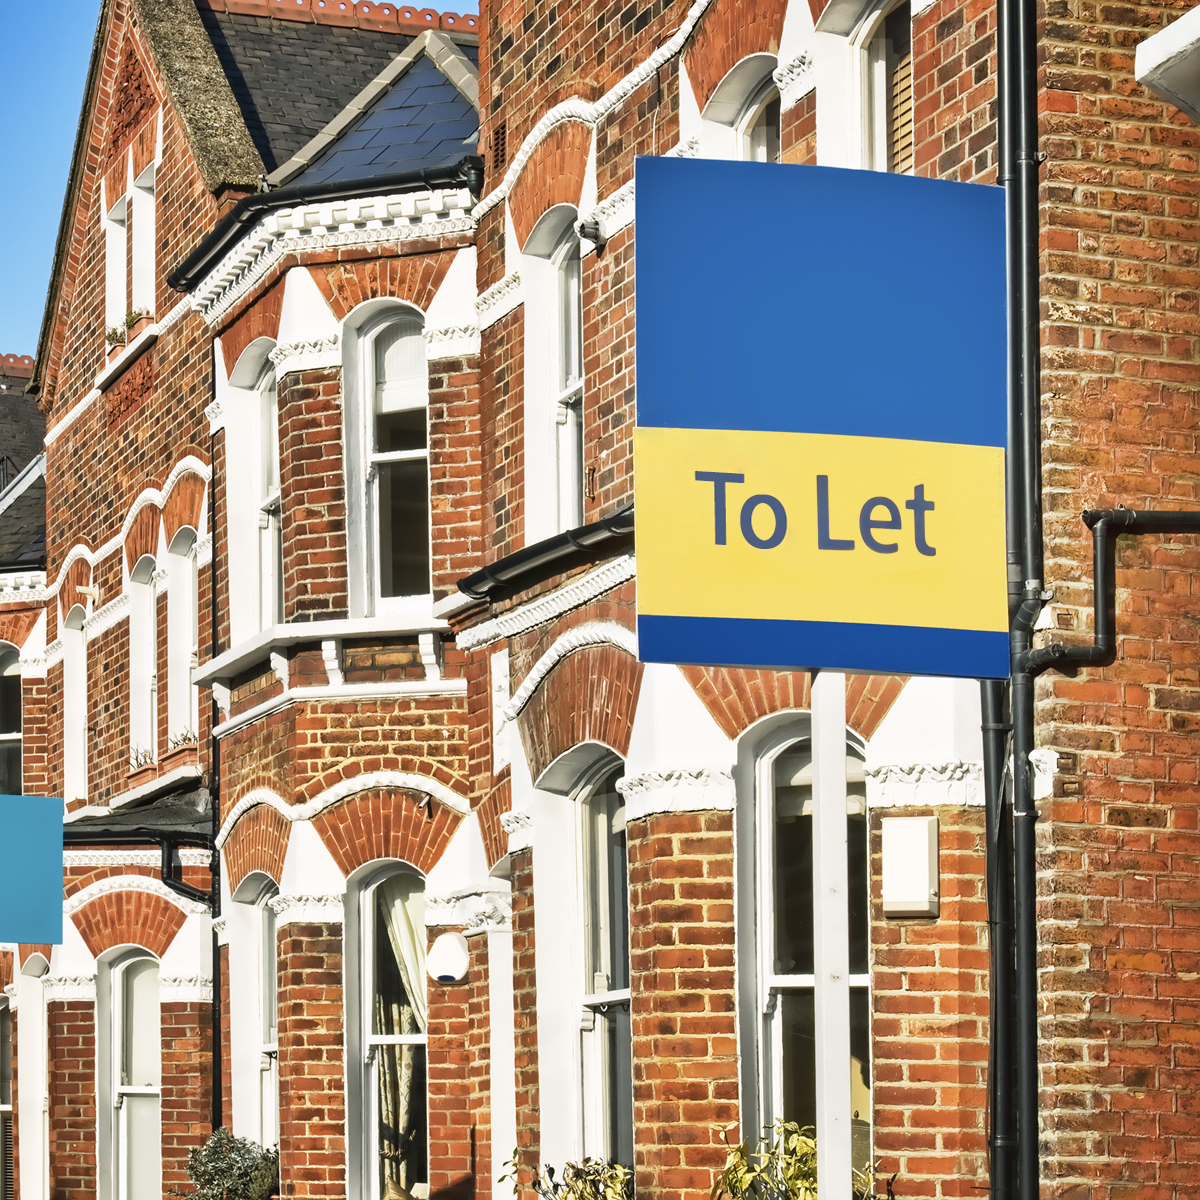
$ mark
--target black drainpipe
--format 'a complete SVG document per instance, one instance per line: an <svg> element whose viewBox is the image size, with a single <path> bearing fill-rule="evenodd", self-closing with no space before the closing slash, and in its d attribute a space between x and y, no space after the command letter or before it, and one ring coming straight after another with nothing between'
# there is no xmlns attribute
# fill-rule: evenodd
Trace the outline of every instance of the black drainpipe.
<svg viewBox="0 0 1200 1200"><path fill-rule="evenodd" d="M121 846L155 844L160 847L162 855L160 873L161 882L173 892L191 901L203 904L211 908L213 900L212 893L192 886L184 882L175 867L175 851L184 846L211 849L212 842L209 834L186 834L149 828L137 828L126 830L103 832L73 825L65 825L63 831L63 846Z"/></svg>

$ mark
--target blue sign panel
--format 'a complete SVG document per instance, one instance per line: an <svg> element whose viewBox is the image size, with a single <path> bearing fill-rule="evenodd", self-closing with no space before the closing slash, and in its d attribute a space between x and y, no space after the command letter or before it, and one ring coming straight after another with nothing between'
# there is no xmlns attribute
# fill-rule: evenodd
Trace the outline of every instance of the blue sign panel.
<svg viewBox="0 0 1200 1200"><path fill-rule="evenodd" d="M63 913L63 799L28 796L0 795L0 845L3 849L3 861L0 865L0 942L62 944Z"/></svg>
<svg viewBox="0 0 1200 1200"><path fill-rule="evenodd" d="M639 647L644 661L994 677L1008 674L1004 469L1006 437L1005 204L1002 190L856 170L640 157L636 177L637 430L635 441ZM696 236L695 213L711 213L712 241Z"/></svg>

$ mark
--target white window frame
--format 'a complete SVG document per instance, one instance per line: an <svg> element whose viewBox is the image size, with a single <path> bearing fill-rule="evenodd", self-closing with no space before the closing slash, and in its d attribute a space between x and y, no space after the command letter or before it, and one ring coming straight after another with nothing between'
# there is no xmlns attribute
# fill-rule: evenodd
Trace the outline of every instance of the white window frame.
<svg viewBox="0 0 1200 1200"><path fill-rule="evenodd" d="M558 384L555 408L558 520L560 531L580 527L584 521L584 477L583 454L584 427L583 404L584 397L583 260L581 241L572 224L565 230L551 258L556 274L556 314ZM577 343L578 363L570 362L574 355L568 347L568 341ZM578 264L578 275L574 276L567 266L570 261Z"/></svg>
<svg viewBox="0 0 1200 1200"><path fill-rule="evenodd" d="M156 262L156 220L155 187L156 165L152 164L142 172L130 190L128 198L130 216L132 220L131 242L132 292L130 311L142 311L153 318L155 314Z"/></svg>
<svg viewBox="0 0 1200 1200"><path fill-rule="evenodd" d="M129 197L123 194L108 207L103 222L105 242L105 329L118 326L123 328L128 311L127 280L128 263L127 256L127 217Z"/></svg>
<svg viewBox="0 0 1200 1200"><path fill-rule="evenodd" d="M413 321L419 328L424 343L425 315L418 307L397 301L383 301L364 306L347 321L344 332L345 453L350 567L351 616L392 616L414 618L430 615L433 603L432 584L434 561L432 505L428 382L425 389L426 441L425 449L379 453L374 452L375 342L396 321ZM429 571L429 589L421 593L389 597L380 595L379 466L402 461L424 461L426 470Z"/></svg>
<svg viewBox="0 0 1200 1200"><path fill-rule="evenodd" d="M273 881L264 886L256 902L256 914L258 919L257 958L260 1051L259 1068L259 1103L258 1107L260 1144L266 1147L278 1147L279 1137L278 997L277 990L278 969L277 928L276 915L270 901L279 893Z"/></svg>
<svg viewBox="0 0 1200 1200"><path fill-rule="evenodd" d="M597 937L606 954L609 942L608 913L601 895L591 895L592 859L599 841L600 815L597 802L599 790L611 776L624 774L622 763L607 757L598 768L590 772L575 797L578 814L577 837L580 886L579 910L582 917L583 943L579 966L582 993L580 1027L581 1140L585 1156L615 1162L617 1149L611 1135L617 1098L612 1093L612 1066L604 1016L611 1007L622 1007L628 1012L631 1006L631 987L613 988L610 962L607 980L600 980L598 971L589 973L589 946L593 936L593 926L598 924ZM602 855L595 865L602 881L599 892L606 892L608 862ZM633 1150L633 1086L627 1099L630 1141ZM626 855L627 917L628 921L628 851ZM598 987L598 981L609 986Z"/></svg>
<svg viewBox="0 0 1200 1200"><path fill-rule="evenodd" d="M191 672L198 664L198 576L195 552L197 535L195 530L185 526L177 532L167 552L167 694L168 748L194 743L198 745L198 689L191 683Z"/></svg>
<svg viewBox="0 0 1200 1200"><path fill-rule="evenodd" d="M378 885L399 874L409 875L424 888L425 877L409 864L393 860L382 867L374 867L348 887L344 933L347 955L346 974L347 986L346 1009L347 1020L348 1124L349 1138L349 1194L368 1200L383 1200L377 1193L375 1171L378 1158L378 1048L387 1045L420 1045L426 1048L426 1129L429 1130L428 1034L384 1035L373 1032L373 1006L375 991L375 904ZM409 1189L415 1200L429 1200L429 1182ZM426 1163L432 1165L427 1149Z"/></svg>
<svg viewBox="0 0 1200 1200"><path fill-rule="evenodd" d="M121 951L102 967L98 997L98 1123L100 1139L98 1180L101 1200L131 1200L125 1165L129 1158L126 1098L154 1096L158 1101L159 1133L151 1142L158 1164L151 1177L161 1178L161 1114L162 1074L161 993L158 987L159 962L152 954L140 948ZM121 1074L124 1051L124 994L128 969L147 961L155 967L159 1018L158 1029L146 1028L145 1036L152 1038L155 1053L159 1055L159 1085L123 1084Z"/></svg>
<svg viewBox="0 0 1200 1200"><path fill-rule="evenodd" d="M147 554L135 564L128 586L130 599L128 624L129 640L129 697L130 773L158 760L157 712L158 686L157 655L158 650L156 560Z"/></svg>
<svg viewBox="0 0 1200 1200"><path fill-rule="evenodd" d="M255 518L257 526L257 580L258 630L266 630L284 620L283 597L282 510L281 499L278 404L278 383L274 367L268 359L256 386L258 430L256 462L254 466L257 500Z"/></svg>
<svg viewBox="0 0 1200 1200"><path fill-rule="evenodd" d="M739 141L740 157L744 162L780 163L782 154L782 116L781 97L772 77L768 76L748 98L736 127ZM780 105L779 121L776 127L775 157L760 157L754 144L752 131L758 116L773 102Z"/></svg>
<svg viewBox="0 0 1200 1200"><path fill-rule="evenodd" d="M744 1135L754 1137L783 1113L781 994L811 990L814 996L817 1060L816 1097L818 1153L823 1163L837 1164L819 1180L819 1200L839 1198L849 1193L851 1164L850 991L865 988L870 999L871 974L849 974L846 853L847 834L846 805L847 762L865 758L864 748L845 724L845 676L823 671L814 676L811 725L806 729L800 720L778 724L756 748L754 763L754 880L755 980L757 1024L757 1122L744 1121ZM775 820L775 764L782 755L807 743L812 754L813 830L814 974L779 974L775 973L774 848ZM867 1063L868 1078L873 1078L873 1064Z"/></svg>
<svg viewBox="0 0 1200 1200"><path fill-rule="evenodd" d="M74 605L66 617L60 635L63 646L63 663L61 708L63 735L63 788L65 801L86 800L88 793L88 732L87 641L83 626L85 611L81 605Z"/></svg>
<svg viewBox="0 0 1200 1200"><path fill-rule="evenodd" d="M889 0L884 4L873 8L852 38L857 66L861 118L860 124L862 143L861 160L863 168L890 173L890 133L888 115L890 96L887 56L884 38L886 21L894 11L904 5L905 0ZM911 42L911 14L910 10L910 46Z"/></svg>
<svg viewBox="0 0 1200 1200"><path fill-rule="evenodd" d="M742 60L729 70L714 90L705 106L700 122L701 156L708 158L742 161L754 161L750 147L749 130L758 114L770 100L780 95L772 77L778 60L771 54L754 54ZM782 111L780 125L780 141L782 132Z"/></svg>
<svg viewBox="0 0 1200 1200"><path fill-rule="evenodd" d="M17 768L18 790L17 794L23 794L23 760L22 753L23 731L23 687L20 664L20 650L10 643L0 641L0 676L7 677L15 676L18 681L18 730L14 733L0 733L0 747L8 747L15 746L17 751Z"/></svg>

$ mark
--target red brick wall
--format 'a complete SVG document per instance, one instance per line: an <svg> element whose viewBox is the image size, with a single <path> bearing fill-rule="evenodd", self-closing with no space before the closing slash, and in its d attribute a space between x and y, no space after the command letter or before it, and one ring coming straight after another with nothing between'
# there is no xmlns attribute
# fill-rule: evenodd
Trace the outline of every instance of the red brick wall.
<svg viewBox="0 0 1200 1200"><path fill-rule="evenodd" d="M521 1165L526 1169L540 1166L540 1099L537 1030L537 995L533 872L533 850L525 849L514 853L510 858L512 900L513 982L517 1148ZM495 1154L507 1154L507 1148L494 1147ZM534 1194L530 1191L521 1193L528 1198ZM529 1177L522 1171L523 1180Z"/></svg>
<svg viewBox="0 0 1200 1200"><path fill-rule="evenodd" d="M748 8L734 0L715 0L702 17L684 53L684 58L698 107L702 112L719 83L738 62L754 53L777 54L787 5L784 0L772 0Z"/></svg>
<svg viewBox="0 0 1200 1200"><path fill-rule="evenodd" d="M204 1144L212 1132L212 1011L210 1005L199 1003L164 1002L161 1006L162 1045L162 1078L161 1107L163 1184L178 1188L188 1185L187 1160L189 1151Z"/></svg>
<svg viewBox="0 0 1200 1200"><path fill-rule="evenodd" d="M938 919L902 920L882 917L880 813L871 815L872 892L874 1147L880 1177L898 1176L894 1185L896 1196L965 1197L987 1188L986 1081L988 1062L988 960L986 900L984 894L984 817L981 809L940 809L939 855L941 907ZM888 810L882 816L929 815L930 809Z"/></svg>
<svg viewBox="0 0 1200 1200"><path fill-rule="evenodd" d="M287 1195L300 1198L345 1196L346 1144L344 1013L341 924L304 924L285 925L278 934L280 1137L281 1176Z"/></svg>
<svg viewBox="0 0 1200 1200"><path fill-rule="evenodd" d="M489 562L506 555L522 545L524 521L524 308L520 307L482 331L481 342L481 424L483 455L483 525L484 561Z"/></svg>
<svg viewBox="0 0 1200 1200"><path fill-rule="evenodd" d="M547 211L556 205L579 206L592 136L590 127L582 122L568 121L557 125L534 149L509 193L509 207L519 248L523 247L536 224Z"/></svg>
<svg viewBox="0 0 1200 1200"><path fill-rule="evenodd" d="M468 1045L470 1025L470 1005L473 989L471 978L479 969L473 964L467 978L456 984L428 983L428 1034L427 1061L429 1130L430 1196L436 1200L470 1199L475 1195L474 1178L479 1131L476 1127L471 1082L472 1057ZM445 930L431 928L428 932L431 940ZM473 950L481 939L474 939Z"/></svg>
<svg viewBox="0 0 1200 1200"><path fill-rule="evenodd" d="M287 621L339 618L349 616L346 509L341 398L341 371L335 368L291 373L278 381L280 471L283 546L284 616Z"/></svg>
<svg viewBox="0 0 1200 1200"><path fill-rule="evenodd" d="M653 816L628 823L633 1034L635 1169L637 1196L700 1200L708 1195L715 1171L723 1167L727 1150L719 1128L738 1121L738 1059L735 1009L733 821L732 813L690 813Z"/></svg>
<svg viewBox="0 0 1200 1200"><path fill-rule="evenodd" d="M92 1001L51 1001L47 1006L49 1073L49 1162L51 1194L88 1200L96 1195L96 1081L95 1006Z"/></svg>
<svg viewBox="0 0 1200 1200"><path fill-rule="evenodd" d="M816 124L817 94L815 89L801 98L798 102L782 114L781 125L781 162L815 166L817 160L816 141Z"/></svg>
<svg viewBox="0 0 1200 1200"><path fill-rule="evenodd" d="M474 1133L474 1196L479 1200L491 1200L494 1154L504 1159L507 1149L493 1147L491 1132L491 1014L489 992L489 951L487 935L478 935L469 939L471 964L467 979L467 1016L466 1053L470 1103Z"/></svg>

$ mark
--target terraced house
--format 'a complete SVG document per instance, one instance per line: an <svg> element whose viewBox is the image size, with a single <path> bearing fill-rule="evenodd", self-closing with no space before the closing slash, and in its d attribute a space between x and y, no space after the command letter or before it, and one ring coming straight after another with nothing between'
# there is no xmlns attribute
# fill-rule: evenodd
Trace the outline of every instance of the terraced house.
<svg viewBox="0 0 1200 1200"><path fill-rule="evenodd" d="M507 1194L513 1153L524 1192L533 1168L591 1156L629 1165L638 1196L701 1200L733 1141L784 1117L807 1125L834 1112L848 1133L821 1186L848 1197L853 1166L899 1196L962 1196L988 1187L988 960L980 699L973 681L640 664L637 657L634 468L636 155L742 159L747 194L735 213L698 194L680 209L678 238L698 255L721 254L724 229L755 218L758 173L821 166L909 173L987 186L998 183L995 10L966 0L687 0L535 7L489 1L478 16L350 0L104 0L32 385L45 418L45 573L0 590L5 679L20 676L23 789L64 798L64 944L0 950L0 1108L11 1131L0 1195L138 1198L186 1186L186 1157L218 1124L280 1150L282 1195L363 1200ZM1143 539L1120 548L1117 663L1039 683L1043 1187L1054 1196L1186 1196L1195 1171L1196 745L1194 546ZM1188 113L1192 19L1171 5L1095 6L1053 0L1041 25L1043 489L1049 567L1038 641L1086 639L1092 600L1084 507L1185 507L1196 499L1197 136ZM846 912L834 912L813 881L813 737L845 754ZM815 930L838 929L845 974L835 987L813 970ZM792 345L745 344L747 389L764 354L806 362L801 328ZM711 312L713 338L727 337L728 315L789 303L784 289ZM815 1041L833 1029L849 1051L842 1071L816 1073ZM878 246L880 273L903 230L884 212L861 235Z"/></svg>

